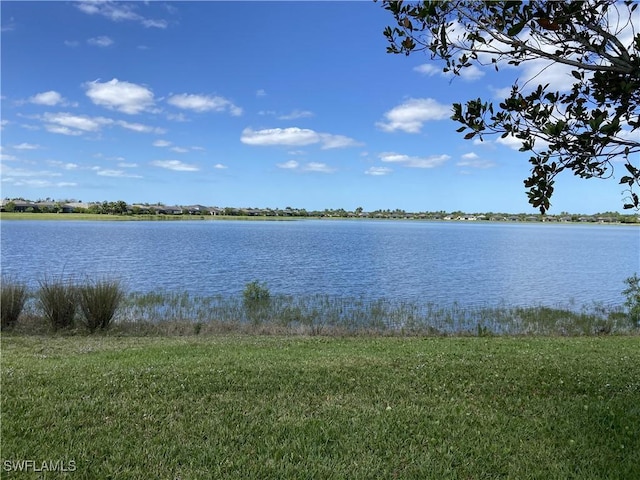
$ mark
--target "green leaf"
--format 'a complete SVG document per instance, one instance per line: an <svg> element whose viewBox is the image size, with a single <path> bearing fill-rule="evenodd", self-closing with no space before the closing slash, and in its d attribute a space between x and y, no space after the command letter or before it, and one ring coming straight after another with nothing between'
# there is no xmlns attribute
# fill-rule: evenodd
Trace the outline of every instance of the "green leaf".
<svg viewBox="0 0 640 480"><path fill-rule="evenodd" d="M523 29L526 24L526 22L524 21L519 23L512 26L507 32L508 36L515 36L519 34Z"/></svg>

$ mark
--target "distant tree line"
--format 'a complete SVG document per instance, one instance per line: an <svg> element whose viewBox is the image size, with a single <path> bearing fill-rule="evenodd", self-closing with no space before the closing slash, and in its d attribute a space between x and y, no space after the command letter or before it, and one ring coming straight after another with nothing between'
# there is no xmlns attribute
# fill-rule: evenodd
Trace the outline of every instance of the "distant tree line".
<svg viewBox="0 0 640 480"><path fill-rule="evenodd" d="M366 212L362 206L351 210L342 208L318 210L309 210L290 207L282 208L265 208L209 207L201 205L179 206L168 206L162 203L152 204L147 203L129 204L122 200L85 203L75 201L47 199L34 202L23 198L6 198L0 203L1 211L7 212L46 213L86 213L107 215L156 216L219 216L242 217L285 217L308 218L350 218L440 220L447 221L496 221L587 222L610 223L640 223L640 214L624 214L610 211L589 215L564 212L555 215L535 213L477 212L471 213L460 211L425 211L411 212L401 209L380 209Z"/></svg>

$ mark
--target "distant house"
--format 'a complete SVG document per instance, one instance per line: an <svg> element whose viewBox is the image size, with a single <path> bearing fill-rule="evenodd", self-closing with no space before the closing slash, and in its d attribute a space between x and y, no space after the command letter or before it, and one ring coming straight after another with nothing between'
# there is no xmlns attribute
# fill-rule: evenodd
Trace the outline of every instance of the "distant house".
<svg viewBox="0 0 640 480"><path fill-rule="evenodd" d="M158 214L175 215L180 215L184 212L182 207L174 206L157 206L156 210Z"/></svg>
<svg viewBox="0 0 640 480"><path fill-rule="evenodd" d="M88 203L78 202L71 202L62 205L62 212L65 213L72 213L78 210L85 210L90 207Z"/></svg>
<svg viewBox="0 0 640 480"><path fill-rule="evenodd" d="M200 205L192 205L184 208L190 215L202 215L206 214L208 215L212 215L211 210L210 208Z"/></svg>
<svg viewBox="0 0 640 480"><path fill-rule="evenodd" d="M7 211L7 204L12 203L13 205L13 211L16 212L39 211L37 203L26 201L13 201L3 200L0 209L0 211Z"/></svg>

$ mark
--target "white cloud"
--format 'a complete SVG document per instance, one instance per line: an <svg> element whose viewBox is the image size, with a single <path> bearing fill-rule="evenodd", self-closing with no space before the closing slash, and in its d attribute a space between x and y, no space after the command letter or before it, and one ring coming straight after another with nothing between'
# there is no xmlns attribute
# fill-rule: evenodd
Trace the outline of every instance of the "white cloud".
<svg viewBox="0 0 640 480"><path fill-rule="evenodd" d="M29 102L40 105L53 106L64 103L64 100L61 94L55 91L48 91L46 92L39 93L29 98Z"/></svg>
<svg viewBox="0 0 640 480"><path fill-rule="evenodd" d="M522 146L522 140L519 139L511 135L507 135L509 136L498 138L496 141L496 143L503 145L515 150L519 150Z"/></svg>
<svg viewBox="0 0 640 480"><path fill-rule="evenodd" d="M138 123L132 123L120 120L115 123L123 128L141 133L151 133L160 134L167 133L165 129L157 127L153 127L146 125Z"/></svg>
<svg viewBox="0 0 640 480"><path fill-rule="evenodd" d="M24 143L20 143L22 144L14 145L13 147L14 149L21 150L34 150L39 149L42 147L40 145L34 144Z"/></svg>
<svg viewBox="0 0 640 480"><path fill-rule="evenodd" d="M635 142L640 144L640 131L637 130L633 132L627 122L621 122L622 129L618 132L617 137L621 139Z"/></svg>
<svg viewBox="0 0 640 480"><path fill-rule="evenodd" d="M509 135L503 138L501 137L495 140L495 143L506 146L514 150L518 150L523 146L523 141L511 135ZM542 139L534 138L535 142L534 146L534 150L539 150L548 147L549 143Z"/></svg>
<svg viewBox="0 0 640 480"><path fill-rule="evenodd" d="M218 169L227 169L228 167L222 164L218 163L216 164L215 164L213 168Z"/></svg>
<svg viewBox="0 0 640 480"><path fill-rule="evenodd" d="M478 137L477 137L472 140L472 144L476 146L492 146L492 143L488 141L485 141Z"/></svg>
<svg viewBox="0 0 640 480"><path fill-rule="evenodd" d="M50 133L61 134L71 136L77 136L82 135L82 132L77 130L73 130L69 128L64 126L48 124L49 125L45 125L45 129Z"/></svg>
<svg viewBox="0 0 640 480"><path fill-rule="evenodd" d="M170 120L180 122L188 122L189 120L185 114L181 112L177 113L167 113L166 117Z"/></svg>
<svg viewBox="0 0 640 480"><path fill-rule="evenodd" d="M187 153L192 150L195 151L202 151L206 150L202 147L195 146L191 147L187 147L173 146L172 142L162 139L154 141L152 145L156 147L160 147L163 148L167 147L171 147L170 150L177 153Z"/></svg>
<svg viewBox="0 0 640 480"><path fill-rule="evenodd" d="M445 73L442 69L431 64L423 64L413 68L413 70L424 75L431 77L437 75L447 78L452 79L456 76L450 71ZM474 65L462 69L459 76L464 80L469 81L477 80L486 74L481 69Z"/></svg>
<svg viewBox="0 0 640 480"><path fill-rule="evenodd" d="M63 175L57 172L53 172L46 170L34 171L21 168L14 168L8 165L4 164L0 164L1 168L1 173L4 181L4 177L59 177Z"/></svg>
<svg viewBox="0 0 640 480"><path fill-rule="evenodd" d="M214 111L218 112L227 111L234 116L240 116L242 113L242 109L234 104L229 100L219 96L214 96L191 94L177 94L170 97L167 102L172 105L179 108L190 110L201 113L201 112Z"/></svg>
<svg viewBox="0 0 640 480"><path fill-rule="evenodd" d="M145 19L141 21L142 25L148 28L159 28L163 29L167 27L169 23L165 20L159 19L161 20L155 19Z"/></svg>
<svg viewBox="0 0 640 480"><path fill-rule="evenodd" d="M553 91L568 92L576 81L575 77L572 76L571 72L575 67L558 63L550 63L545 59L536 59L525 63L521 67L523 71L519 76L521 80L518 82L522 89L521 92L529 92L536 89L538 85L542 85L549 84L549 90Z"/></svg>
<svg viewBox="0 0 640 480"><path fill-rule="evenodd" d="M311 129L301 129L294 126L289 128L282 128L266 129L255 131L250 128L245 128L242 133L241 138L241 142L250 145L268 146L273 145L300 146L304 146L320 142L320 135Z"/></svg>
<svg viewBox="0 0 640 480"><path fill-rule="evenodd" d="M10 183L15 186L27 187L32 188L53 188L74 187L78 184L74 182L52 182L48 180L36 179L16 179L12 177L3 177L2 180L3 182Z"/></svg>
<svg viewBox="0 0 640 480"><path fill-rule="evenodd" d="M0 32L7 32L14 31L16 27L15 21L14 17L11 17L9 23L6 23L0 26Z"/></svg>
<svg viewBox="0 0 640 480"><path fill-rule="evenodd" d="M392 132L397 130L401 130L410 133L419 133L424 123L428 121L447 119L451 116L451 107L448 105L444 105L431 98L417 99L412 98L387 112L384 115L386 121L377 122L376 125L385 132Z"/></svg>
<svg viewBox="0 0 640 480"><path fill-rule="evenodd" d="M121 162L119 164L118 162L118 167L123 168L137 168L139 164L135 163L131 163Z"/></svg>
<svg viewBox="0 0 640 480"><path fill-rule="evenodd" d="M475 153L473 152L469 152L462 155L461 158L465 159L466 160L474 160L480 157Z"/></svg>
<svg viewBox="0 0 640 480"><path fill-rule="evenodd" d="M277 164L277 167L282 169L303 171L304 172L327 173L332 173L336 171L336 169L327 165L328 164L317 162L311 162L301 165L298 161L294 160L290 160L284 163Z"/></svg>
<svg viewBox="0 0 640 480"><path fill-rule="evenodd" d="M163 168L175 171L199 171L199 169L196 165L188 164L178 160L157 160L150 163L157 167Z"/></svg>
<svg viewBox="0 0 640 480"><path fill-rule="evenodd" d="M94 46L103 47L107 47L113 44L114 42L110 37L106 36L98 36L100 37L95 37L87 39L87 44Z"/></svg>
<svg viewBox="0 0 640 480"><path fill-rule="evenodd" d="M362 146L362 143L348 137L342 135L320 134L320 137L323 144L321 148L324 149L343 148L347 147Z"/></svg>
<svg viewBox="0 0 640 480"><path fill-rule="evenodd" d="M267 95L266 91L264 89L260 89L256 91L256 97L262 97Z"/></svg>
<svg viewBox="0 0 640 480"><path fill-rule="evenodd" d="M122 170L117 170L97 168L95 173L100 176L112 177L121 178L143 178L139 175L129 174Z"/></svg>
<svg viewBox="0 0 640 480"><path fill-rule="evenodd" d="M277 165L278 168L287 169L297 169L299 166L299 162L298 162L294 160L290 160L288 161Z"/></svg>
<svg viewBox="0 0 640 480"><path fill-rule="evenodd" d="M278 116L277 118L281 120L290 120L302 118L307 118L312 117L314 116L313 112L306 110L297 110L297 109L290 112L290 113Z"/></svg>
<svg viewBox="0 0 640 480"><path fill-rule="evenodd" d="M373 176L384 176L389 174L393 171L391 168L385 167L371 167L365 171L365 174Z"/></svg>
<svg viewBox="0 0 640 480"><path fill-rule="evenodd" d="M469 81L473 81L478 79L484 76L486 74L481 69L474 65L464 68L460 72L460 77L464 80Z"/></svg>
<svg viewBox="0 0 640 480"><path fill-rule="evenodd" d="M512 87L510 86L509 86L501 88L489 87L490 89L493 93L494 98L502 100L502 99L509 98L511 95Z"/></svg>
<svg viewBox="0 0 640 480"><path fill-rule="evenodd" d="M78 135L84 132L96 132L103 126L112 124L113 120L102 117L90 117L79 115L74 115L66 112L54 113L47 112L42 117L46 125L47 130L54 133L61 133L69 135Z"/></svg>
<svg viewBox="0 0 640 480"><path fill-rule="evenodd" d="M85 83L86 93L93 103L114 110L129 114L136 114L151 109L154 104L154 95L152 91L146 87L114 78L108 82L102 83L95 81Z"/></svg>
<svg viewBox="0 0 640 480"><path fill-rule="evenodd" d="M90 117L79 115L74 115L66 112L52 113L47 112L40 117L45 124L46 131L53 133L68 135L80 135L87 132L98 132L102 127L116 125L126 129L141 133L153 133L158 134L167 133L164 129L145 125L137 123L132 123L120 120L116 121L103 117Z"/></svg>
<svg viewBox="0 0 640 480"><path fill-rule="evenodd" d="M47 161L48 164L65 170L74 170L78 169L79 165L71 162L65 163L61 161L56 161L50 160L52 161Z"/></svg>
<svg viewBox="0 0 640 480"><path fill-rule="evenodd" d="M64 45L71 47L75 47L79 46L79 42L77 41L73 41L65 40L64 43Z"/></svg>
<svg viewBox="0 0 640 480"><path fill-rule="evenodd" d="M467 160L456 163L456 166L463 167L475 168L480 169L486 169L491 168L496 166L496 163L486 160Z"/></svg>
<svg viewBox="0 0 640 480"><path fill-rule="evenodd" d="M318 162L311 162L306 164L303 168L304 171L324 173L332 173L336 170L333 168L328 166L327 164Z"/></svg>
<svg viewBox="0 0 640 480"><path fill-rule="evenodd" d="M288 128L281 128L265 129L256 131L250 128L245 128L242 133L241 138L242 142L249 145L268 146L276 145L291 146L305 146L320 143L322 149L342 148L362 145L359 142L346 136L323 133L319 133L310 129L303 129L296 127L290 127Z"/></svg>
<svg viewBox="0 0 640 480"><path fill-rule="evenodd" d="M434 155L427 157L421 157L411 156L390 152L386 152L379 155L380 159L384 162L392 163L396 163L403 166L413 168L421 168L425 169L430 168L434 168L442 165L451 158L450 156L445 154L439 155Z"/></svg>
<svg viewBox="0 0 640 480"><path fill-rule="evenodd" d="M435 66L436 65L430 64L421 64L421 65L414 67L413 70L424 75L428 76L432 76L437 75L442 73L442 69Z"/></svg>
<svg viewBox="0 0 640 480"><path fill-rule="evenodd" d="M163 20L148 19L136 12L137 5L129 4L107 0L95 0L87 1L83 0L74 5L83 12L90 15L101 15L113 21L136 21L146 27L162 28L166 28L168 25L167 21Z"/></svg>

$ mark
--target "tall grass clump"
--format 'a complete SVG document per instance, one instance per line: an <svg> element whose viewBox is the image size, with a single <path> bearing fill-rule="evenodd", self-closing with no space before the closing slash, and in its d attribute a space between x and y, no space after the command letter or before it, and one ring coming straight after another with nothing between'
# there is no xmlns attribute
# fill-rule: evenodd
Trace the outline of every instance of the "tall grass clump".
<svg viewBox="0 0 640 480"><path fill-rule="evenodd" d="M624 304L627 309L630 320L634 326L638 326L640 323L640 277L636 274L624 280L627 287L622 293L626 298Z"/></svg>
<svg viewBox="0 0 640 480"><path fill-rule="evenodd" d="M2 330L13 327L17 322L26 302L28 292L26 285L7 279L3 279L1 287L0 308L1 319L0 326Z"/></svg>
<svg viewBox="0 0 640 480"><path fill-rule="evenodd" d="M83 314L83 321L91 333L97 329L107 330L124 296L124 291L119 281L106 279L93 281L78 287L78 299L80 308Z"/></svg>
<svg viewBox="0 0 640 480"><path fill-rule="evenodd" d="M38 302L44 314L45 318L54 330L65 328L73 326L77 303L77 287L70 281L65 281L61 278L56 279L46 278L39 282L39 289L37 294Z"/></svg>

